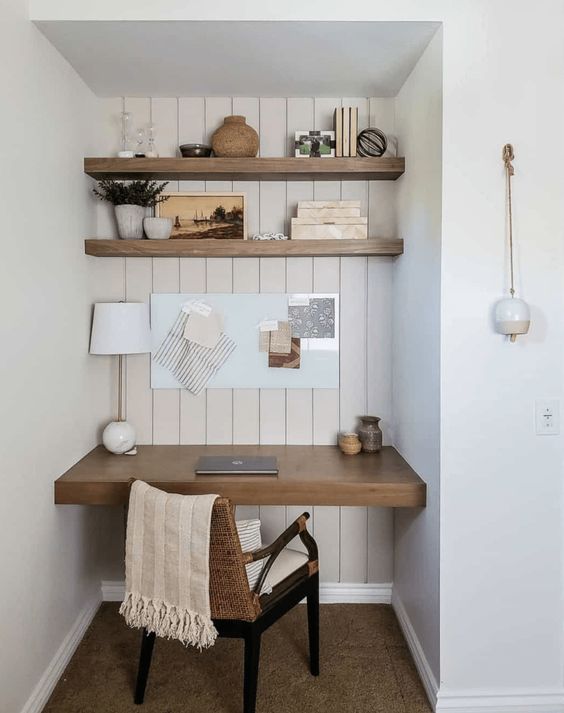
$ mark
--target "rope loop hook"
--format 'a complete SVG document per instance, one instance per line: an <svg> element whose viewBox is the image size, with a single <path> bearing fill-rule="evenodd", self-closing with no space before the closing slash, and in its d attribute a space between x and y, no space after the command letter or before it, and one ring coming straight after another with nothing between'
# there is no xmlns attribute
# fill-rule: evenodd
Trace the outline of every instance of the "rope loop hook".
<svg viewBox="0 0 564 713"><path fill-rule="evenodd" d="M502 153L502 157L506 168L510 175L514 175L514 168L511 162L515 159L513 147L510 143L504 145Z"/></svg>

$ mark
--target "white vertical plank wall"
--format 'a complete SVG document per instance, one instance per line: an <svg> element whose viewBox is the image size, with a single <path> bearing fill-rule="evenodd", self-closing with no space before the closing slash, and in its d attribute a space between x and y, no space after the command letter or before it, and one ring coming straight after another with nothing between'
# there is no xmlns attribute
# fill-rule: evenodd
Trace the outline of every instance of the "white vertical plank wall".
<svg viewBox="0 0 564 713"><path fill-rule="evenodd" d="M117 290L129 300L147 301L151 292L339 292L341 296L341 364L339 389L260 390L256 389L211 389L196 397L183 390L151 390L148 355L128 356L126 381L128 418L136 425L139 443L170 444L335 444L338 430L354 428L358 416L366 412L381 416L385 442L390 443L391 403L390 389L391 359L391 259L382 258L303 258L243 259L132 258L112 260ZM359 128L374 124L394 134L394 100L377 98L316 98L184 97L180 98L133 98L101 100L102 145L113 151L119 139L119 112L123 106L133 114L133 129L154 123L156 146L161 156L175 156L180 143L208 141L227 114L242 114L260 133L260 156L292 156L294 132L299 129L332 128L334 107L341 105L359 106ZM312 513L311 526L320 546L322 580L329 582L392 582L393 510L382 508L300 506L238 506L238 517L262 517L264 542L269 541L305 509ZM182 181L169 184L169 190L244 191L247 195L247 227L250 235L260 231L288 232L299 200L359 199L368 218L370 236L390 237L395 235L394 184L385 182L293 181ZM98 237L116 236L110 212L101 208L98 213Z"/></svg>

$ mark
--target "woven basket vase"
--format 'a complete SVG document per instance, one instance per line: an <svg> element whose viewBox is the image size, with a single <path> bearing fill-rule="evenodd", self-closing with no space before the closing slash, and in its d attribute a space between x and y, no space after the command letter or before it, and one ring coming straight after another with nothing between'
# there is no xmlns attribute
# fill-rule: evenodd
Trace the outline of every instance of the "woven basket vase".
<svg viewBox="0 0 564 713"><path fill-rule="evenodd" d="M338 444L343 454L348 455L355 455L360 453L362 446L357 434L353 433L344 433L339 435Z"/></svg>
<svg viewBox="0 0 564 713"><path fill-rule="evenodd" d="M256 157L259 146L259 137L256 131L251 127L246 124L246 118L243 116L234 115L225 117L223 125L216 130L212 138L212 146L215 156L220 157Z"/></svg>

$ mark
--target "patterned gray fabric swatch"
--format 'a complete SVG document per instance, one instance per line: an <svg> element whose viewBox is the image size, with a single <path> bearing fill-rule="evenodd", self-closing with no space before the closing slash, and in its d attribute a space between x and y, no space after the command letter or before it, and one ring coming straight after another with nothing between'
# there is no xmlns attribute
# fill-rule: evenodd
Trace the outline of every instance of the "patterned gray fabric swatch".
<svg viewBox="0 0 564 713"><path fill-rule="evenodd" d="M335 334L335 302L334 298L311 298L309 305L291 306L288 307L288 318L292 331L292 337L307 338L334 338Z"/></svg>
<svg viewBox="0 0 564 713"><path fill-rule="evenodd" d="M182 311L154 356L156 362L168 369L183 386L192 393L196 395L202 392L206 385L222 366L236 347L235 342L226 335L222 333L215 347L209 348L199 345L184 338L184 331L189 315Z"/></svg>

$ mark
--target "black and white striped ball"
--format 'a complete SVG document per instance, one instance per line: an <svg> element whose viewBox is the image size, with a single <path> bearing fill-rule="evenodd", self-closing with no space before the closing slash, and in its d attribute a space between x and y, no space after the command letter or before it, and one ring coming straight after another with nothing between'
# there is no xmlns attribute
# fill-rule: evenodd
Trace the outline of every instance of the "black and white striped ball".
<svg viewBox="0 0 564 713"><path fill-rule="evenodd" d="M360 156L365 157L381 157L385 152L388 144L386 135L380 130L376 128L367 128L360 132L357 138L357 151Z"/></svg>

